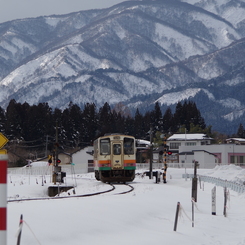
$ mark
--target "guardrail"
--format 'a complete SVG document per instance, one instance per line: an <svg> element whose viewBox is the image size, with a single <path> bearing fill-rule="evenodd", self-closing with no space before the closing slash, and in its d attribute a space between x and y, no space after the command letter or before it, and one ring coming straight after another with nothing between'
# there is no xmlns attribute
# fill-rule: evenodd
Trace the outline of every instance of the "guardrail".
<svg viewBox="0 0 245 245"><path fill-rule="evenodd" d="M242 183L238 183L233 181L225 180L215 177L201 175L197 175L199 181L202 181L214 184L217 186L226 187L236 192L240 193L244 193L245 191L245 185ZM193 178L194 176L194 174L187 174L187 177L184 173L182 176L184 178Z"/></svg>

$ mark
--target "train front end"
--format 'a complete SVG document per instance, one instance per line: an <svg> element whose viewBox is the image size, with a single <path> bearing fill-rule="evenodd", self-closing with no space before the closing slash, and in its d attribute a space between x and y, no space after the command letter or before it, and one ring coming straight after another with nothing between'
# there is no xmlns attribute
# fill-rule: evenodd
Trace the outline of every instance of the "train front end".
<svg viewBox="0 0 245 245"><path fill-rule="evenodd" d="M136 163L136 157L135 138L131 136L121 135L109 135L98 138L94 143L95 150L94 157L95 176L97 180L101 180L103 182L129 182L133 181L135 177Z"/></svg>

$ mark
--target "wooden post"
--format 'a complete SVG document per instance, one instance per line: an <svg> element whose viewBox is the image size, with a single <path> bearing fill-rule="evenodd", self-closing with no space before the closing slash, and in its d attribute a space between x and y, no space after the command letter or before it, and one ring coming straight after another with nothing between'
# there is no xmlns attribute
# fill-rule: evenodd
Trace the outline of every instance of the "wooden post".
<svg viewBox="0 0 245 245"><path fill-rule="evenodd" d="M21 237L23 222L23 216L21 213L19 227L19 231L17 241L17 245L20 245Z"/></svg>
<svg viewBox="0 0 245 245"><path fill-rule="evenodd" d="M193 198L196 203L197 201L197 186L198 182L197 175L197 161L195 161L194 164L194 176L192 180L192 198Z"/></svg>
<svg viewBox="0 0 245 245"><path fill-rule="evenodd" d="M180 202L178 202L177 205L175 219L174 227L174 231L178 230L177 229L177 227L179 212L180 206Z"/></svg>

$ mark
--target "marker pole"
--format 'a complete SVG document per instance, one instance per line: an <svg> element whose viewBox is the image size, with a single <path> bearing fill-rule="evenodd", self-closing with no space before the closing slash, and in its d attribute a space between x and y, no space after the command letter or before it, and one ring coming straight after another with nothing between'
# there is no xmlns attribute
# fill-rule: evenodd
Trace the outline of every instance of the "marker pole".
<svg viewBox="0 0 245 245"><path fill-rule="evenodd" d="M0 244L3 245L7 245L7 171L8 155L6 154L0 154Z"/></svg>

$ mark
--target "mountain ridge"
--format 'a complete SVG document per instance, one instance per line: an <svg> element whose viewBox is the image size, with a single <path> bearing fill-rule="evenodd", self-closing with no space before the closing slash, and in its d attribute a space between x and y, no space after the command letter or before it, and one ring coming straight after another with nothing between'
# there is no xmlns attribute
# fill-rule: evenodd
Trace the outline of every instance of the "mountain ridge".
<svg viewBox="0 0 245 245"><path fill-rule="evenodd" d="M239 0L233 1L225 0L224 4L218 4L215 0L210 3L196 0L180 1L127 1L106 9L81 11L59 16L54 15L50 16L12 21L0 24L0 106L5 108L13 97L17 102L35 104L42 102L48 102L51 107L66 108L71 101L81 106L87 103L94 103L99 106L106 102L112 105L121 102L133 110L138 107L142 110L146 109L157 101L162 101L162 108L176 105L176 99L173 94L173 103L168 104L159 98L166 96L171 97L171 93L181 93L183 100L191 98L201 105L201 112L208 124L214 125L215 130L232 133L230 129L234 130L239 120L244 120L244 113L245 103L241 87L244 82L243 74L244 62L244 36L243 25L245 18L241 14L235 18L231 18L234 11L245 14L244 2ZM219 111L213 120L207 109L215 101L215 109ZM231 126L224 128L217 126L223 119ZM197 97L200 93L204 91L202 104ZM216 4L215 12L212 4ZM222 90L222 95L217 91ZM213 12L208 11L209 7Z"/></svg>

